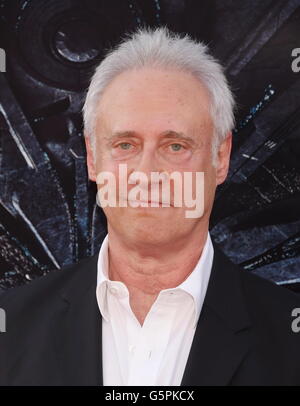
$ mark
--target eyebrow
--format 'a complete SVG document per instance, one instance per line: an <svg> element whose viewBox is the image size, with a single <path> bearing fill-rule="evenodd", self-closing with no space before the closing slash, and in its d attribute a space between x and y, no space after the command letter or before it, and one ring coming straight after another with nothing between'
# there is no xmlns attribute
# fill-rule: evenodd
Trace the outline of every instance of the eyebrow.
<svg viewBox="0 0 300 406"><path fill-rule="evenodd" d="M192 144L196 144L196 142L193 138L188 136L181 132L177 132L172 130L167 130L160 134L163 138L174 138L180 140L184 140Z"/></svg>
<svg viewBox="0 0 300 406"><path fill-rule="evenodd" d="M137 134L133 131L119 131L110 135L104 136L104 139L107 141L114 141L112 140L122 138L129 137L133 137L133 136L137 137Z"/></svg>
<svg viewBox="0 0 300 406"><path fill-rule="evenodd" d="M191 137L187 136L183 133L172 130L166 130L159 134L163 137L163 138L168 139L168 138L173 139L183 140L192 144L196 144L195 140ZM130 131L118 131L114 133L111 135L104 137L107 141L111 142L116 139L124 138L129 137L138 137L138 134L134 131L128 130Z"/></svg>

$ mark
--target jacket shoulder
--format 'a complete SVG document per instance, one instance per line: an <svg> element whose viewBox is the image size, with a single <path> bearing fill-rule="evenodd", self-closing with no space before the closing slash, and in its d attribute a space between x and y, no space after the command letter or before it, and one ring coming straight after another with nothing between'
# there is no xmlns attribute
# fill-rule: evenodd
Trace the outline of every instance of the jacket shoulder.
<svg viewBox="0 0 300 406"><path fill-rule="evenodd" d="M279 285L271 281L248 271L240 270L241 274L241 279L245 296L250 301L255 303L256 307L260 307L261 311L269 309L276 310L279 314L292 306L296 306L300 307L300 295L290 290L286 287Z"/></svg>
<svg viewBox="0 0 300 406"><path fill-rule="evenodd" d="M53 298L54 298L75 279L81 276L86 268L87 269L95 263L97 259L97 255L92 255L94 256L87 257L74 264L69 265L62 268L53 270L44 275L33 280L27 284L8 289L1 294L0 299L0 307L5 309L7 307L12 309L21 305L22 309L33 305L40 306L45 302L49 304ZM81 277L89 277L88 272Z"/></svg>

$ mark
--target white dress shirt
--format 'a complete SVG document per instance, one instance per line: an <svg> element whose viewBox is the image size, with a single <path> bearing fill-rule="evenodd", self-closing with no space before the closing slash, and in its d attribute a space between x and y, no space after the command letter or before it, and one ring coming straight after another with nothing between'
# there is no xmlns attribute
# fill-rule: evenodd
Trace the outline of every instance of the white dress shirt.
<svg viewBox="0 0 300 406"><path fill-rule="evenodd" d="M129 293L125 284L119 281L112 281L108 279L108 253L109 235L106 236L99 251L96 295L102 318L102 351L103 373L103 386L135 386L139 385L168 386L180 386L206 292L211 270L214 252L209 232L200 259L189 277L175 288L165 289L160 292L147 315L141 327L129 304Z"/></svg>

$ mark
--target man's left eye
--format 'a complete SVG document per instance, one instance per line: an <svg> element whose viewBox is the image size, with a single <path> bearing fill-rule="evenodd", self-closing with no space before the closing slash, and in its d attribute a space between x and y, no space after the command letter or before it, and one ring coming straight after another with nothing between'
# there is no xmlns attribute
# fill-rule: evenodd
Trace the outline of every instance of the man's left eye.
<svg viewBox="0 0 300 406"><path fill-rule="evenodd" d="M182 145L177 143L175 143L171 144L171 146L172 150L176 152L176 151L180 151L183 147Z"/></svg>
<svg viewBox="0 0 300 406"><path fill-rule="evenodd" d="M119 145L121 149L126 150L130 149L131 145L132 144L128 143L123 142L125 143L120 143Z"/></svg>

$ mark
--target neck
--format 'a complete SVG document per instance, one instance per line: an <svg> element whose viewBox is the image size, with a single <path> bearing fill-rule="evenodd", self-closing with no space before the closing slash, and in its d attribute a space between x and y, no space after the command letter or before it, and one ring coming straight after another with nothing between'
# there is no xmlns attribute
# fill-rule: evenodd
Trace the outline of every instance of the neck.
<svg viewBox="0 0 300 406"><path fill-rule="evenodd" d="M126 286L129 292L131 308L139 321L142 325L147 314L158 295L161 290L175 287L181 284L189 275L193 270L197 263L202 253L204 245L207 239L208 227L204 229L193 232L187 237L182 238L177 241L173 241L163 245L149 247L149 244L143 248L140 241L136 243L129 243L121 236L108 227L109 239L109 279L123 282Z"/></svg>

